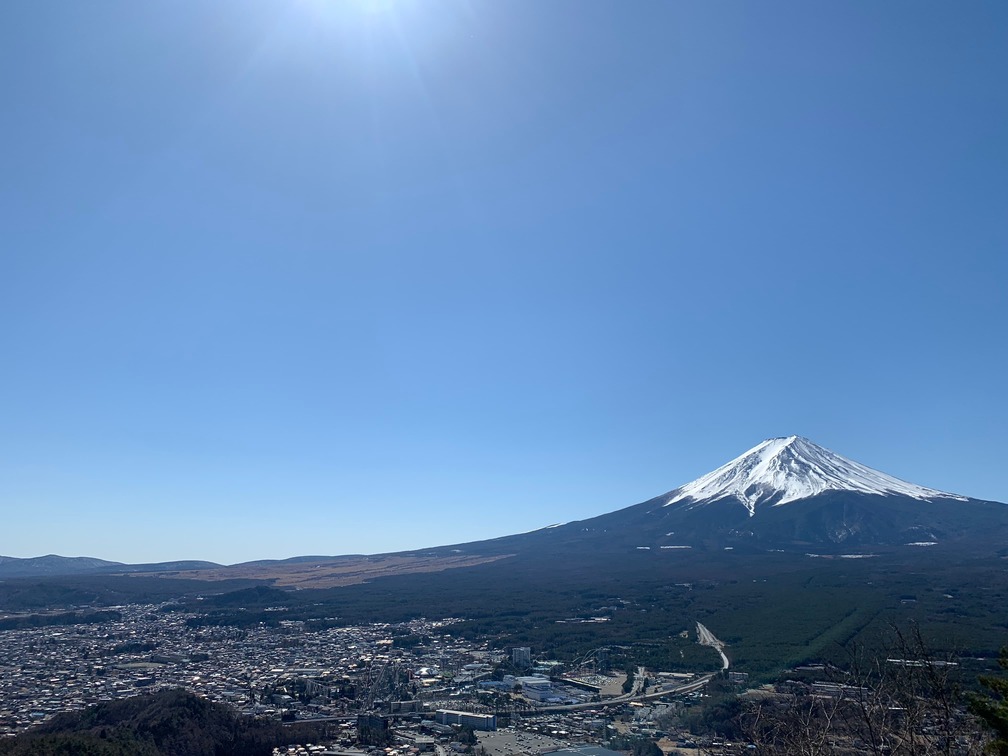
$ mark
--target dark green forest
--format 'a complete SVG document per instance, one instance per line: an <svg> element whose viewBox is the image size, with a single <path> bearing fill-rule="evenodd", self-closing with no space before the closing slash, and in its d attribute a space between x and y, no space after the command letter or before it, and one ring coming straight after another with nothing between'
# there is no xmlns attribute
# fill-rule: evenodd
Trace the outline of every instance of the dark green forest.
<svg viewBox="0 0 1008 756"><path fill-rule="evenodd" d="M780 670L805 662L841 660L846 644L875 644L891 625L914 622L936 647L956 654L978 673L995 670L998 651L1008 638L1008 575L1000 558L967 560L904 550L863 559L817 559L794 554L674 553L639 552L599 558L522 557L434 574L401 575L334 589L290 591L246 582L215 583L141 577L10 580L0 583L0 608L30 612L10 622L20 625L47 621L30 615L44 597L48 608L97 607L132 602L168 602L165 611L194 611L190 625L247 627L289 620L304 620L306 630L374 622L398 623L416 618L461 617L453 632L470 638L491 637L498 646L528 645L538 656L569 661L602 646L620 649L620 662L639 663L672 671L714 667L716 656L678 637L701 621L726 644L733 667L759 680L772 680Z"/></svg>

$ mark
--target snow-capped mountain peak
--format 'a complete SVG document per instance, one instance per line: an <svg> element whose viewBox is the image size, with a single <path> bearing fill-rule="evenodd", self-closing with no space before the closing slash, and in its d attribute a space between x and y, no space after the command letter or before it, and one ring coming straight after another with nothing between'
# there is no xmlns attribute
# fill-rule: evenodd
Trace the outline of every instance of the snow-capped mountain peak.
<svg viewBox="0 0 1008 756"><path fill-rule="evenodd" d="M879 495L900 495L920 499L946 498L967 501L966 497L927 488L906 482L843 457L802 437L791 436L767 440L728 463L682 487L673 491L665 506L684 501L700 502L735 497L754 515L758 504L768 503L773 507L831 491L848 491Z"/></svg>

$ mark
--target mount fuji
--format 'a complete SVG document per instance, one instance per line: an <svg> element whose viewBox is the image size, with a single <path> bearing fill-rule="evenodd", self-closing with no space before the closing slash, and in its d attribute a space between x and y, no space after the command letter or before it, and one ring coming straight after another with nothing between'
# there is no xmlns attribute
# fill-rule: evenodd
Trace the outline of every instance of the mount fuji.
<svg viewBox="0 0 1008 756"><path fill-rule="evenodd" d="M719 468L669 492L642 503L593 518L549 527L528 533L454 547L456 552L503 553L545 548L557 553L590 550L597 552L630 551L720 550L791 551L831 554L862 553L880 548L925 552L929 546L943 551L954 548L1008 553L1008 505L976 499L907 482L844 457L800 436L768 439Z"/></svg>
<svg viewBox="0 0 1008 756"><path fill-rule="evenodd" d="M903 481L843 457L802 437L791 436L767 440L730 462L674 491L666 506L682 502L703 503L734 497L754 516L757 507L782 505L810 498L828 492L847 492L883 496L902 496L924 501L938 499L968 501L967 497L927 488Z"/></svg>

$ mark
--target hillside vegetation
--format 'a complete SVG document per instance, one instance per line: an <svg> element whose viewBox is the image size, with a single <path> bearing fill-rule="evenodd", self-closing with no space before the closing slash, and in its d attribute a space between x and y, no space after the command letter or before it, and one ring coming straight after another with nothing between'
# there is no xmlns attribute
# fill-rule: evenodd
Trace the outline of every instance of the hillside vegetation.
<svg viewBox="0 0 1008 756"><path fill-rule="evenodd" d="M81 711L61 714L36 728L13 739L0 742L0 754L15 756L41 756L55 754L79 756L269 756L275 746L315 739L320 725L302 724L286 727L278 722L248 719L240 716L228 706L207 701L185 691L174 690L99 704Z"/></svg>

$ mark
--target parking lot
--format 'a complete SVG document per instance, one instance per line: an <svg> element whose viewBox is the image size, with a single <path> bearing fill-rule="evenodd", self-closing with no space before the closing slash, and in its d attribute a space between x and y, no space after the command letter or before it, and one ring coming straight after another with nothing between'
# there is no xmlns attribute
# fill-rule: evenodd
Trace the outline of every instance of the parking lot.
<svg viewBox="0 0 1008 756"><path fill-rule="evenodd" d="M503 729L493 732L479 732L479 744L485 748L489 756L509 756L517 754L537 754L562 748L569 744L565 741L558 740L548 736L540 735L509 729Z"/></svg>

